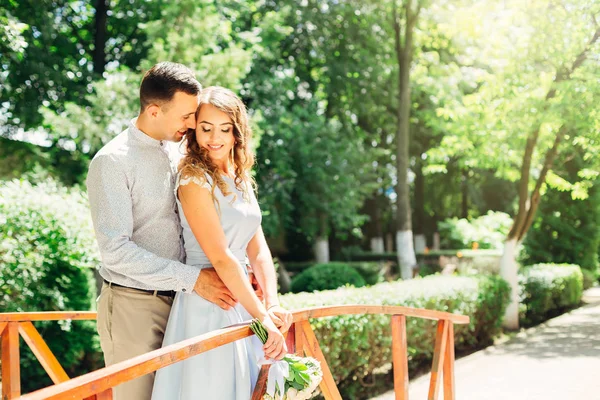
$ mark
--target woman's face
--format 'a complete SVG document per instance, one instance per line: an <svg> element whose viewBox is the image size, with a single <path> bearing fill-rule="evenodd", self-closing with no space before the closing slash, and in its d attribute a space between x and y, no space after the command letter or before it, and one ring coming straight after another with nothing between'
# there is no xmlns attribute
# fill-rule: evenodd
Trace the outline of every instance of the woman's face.
<svg viewBox="0 0 600 400"><path fill-rule="evenodd" d="M232 120L229 115L210 104L203 104L198 115L196 127L196 139L200 147L206 149L212 161L220 167L224 167L230 158L231 152L235 142L234 133L234 125Z"/></svg>

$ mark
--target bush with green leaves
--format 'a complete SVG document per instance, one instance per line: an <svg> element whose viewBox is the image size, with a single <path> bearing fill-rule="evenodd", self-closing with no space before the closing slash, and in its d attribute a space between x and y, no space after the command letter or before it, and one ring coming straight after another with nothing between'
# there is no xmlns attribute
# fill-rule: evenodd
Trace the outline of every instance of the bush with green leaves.
<svg viewBox="0 0 600 400"><path fill-rule="evenodd" d="M598 256L598 251L600 247L600 190L593 186L589 191L589 197L585 199L574 200L570 191L549 190L542 198L536 218L523 243L523 251L521 257L521 261L524 265L540 263L563 263L580 265L584 274L584 287L588 288L595 282L599 267ZM576 173L572 172L571 177L576 178Z"/></svg>
<svg viewBox="0 0 600 400"><path fill-rule="evenodd" d="M365 280L357 270L351 266L345 263L335 263L317 264L305 270L293 278L291 284L291 290L293 293L304 292L309 292L332 289L338 288L342 286L349 285L357 287L361 287L366 285Z"/></svg>
<svg viewBox="0 0 600 400"><path fill-rule="evenodd" d="M579 305L581 301L583 290L583 276L579 266L566 264L537 264L522 269L519 275L520 297L520 319L523 325L527 326L536 324Z"/></svg>
<svg viewBox="0 0 600 400"><path fill-rule="evenodd" d="M87 310L93 309L96 292L92 270L98 263L99 258L84 193L77 189L66 189L51 181L46 181L35 186L25 181L0 182L0 311L5 312ZM35 325L68 374L75 376L102 366L102 358L93 321L62 321L58 322L36 322ZM22 347L21 374L23 390L27 391L53 384L28 348Z"/></svg>
<svg viewBox="0 0 600 400"><path fill-rule="evenodd" d="M462 249L471 248L474 242L478 243L479 249L501 249L512 225L512 219L507 213L489 211L488 213L470 221L466 219L451 218L439 223L439 229L441 241L441 247L449 249Z"/></svg>
<svg viewBox="0 0 600 400"><path fill-rule="evenodd" d="M501 328L501 320L508 302L509 286L505 281L496 276L468 277L444 276L432 276L427 278L377 284L366 288L344 288L316 293L289 294L280 297L282 304L289 309L318 306L351 304L390 305L424 308L468 315L471 319L469 325L455 325L456 350L470 349L489 343ZM340 384L344 398L355 398L356 381L391 362L391 340L390 317L381 315L345 315L328 318L313 319L311 323L336 381ZM413 368L431 360L433 355L436 325L434 321L416 318L407 318L407 327L409 366Z"/></svg>

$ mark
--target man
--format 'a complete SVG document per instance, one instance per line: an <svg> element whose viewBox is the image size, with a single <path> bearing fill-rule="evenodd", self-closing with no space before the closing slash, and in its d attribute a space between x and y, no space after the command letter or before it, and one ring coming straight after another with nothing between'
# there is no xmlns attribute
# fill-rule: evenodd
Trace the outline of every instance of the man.
<svg viewBox="0 0 600 400"><path fill-rule="evenodd" d="M98 302L98 330L107 366L154 350L161 346L175 292L194 292L225 309L235 306L236 300L212 269L201 271L196 267L185 265L180 223L174 195L176 169L167 143L181 141L187 129L195 129L195 112L198 106L201 86L189 69L180 64L164 62L154 66L145 74L140 87L140 112L137 118L132 120L127 129L112 140L98 152L90 164L87 185L92 218L102 260L100 272L104 282ZM114 400L148 400L151 396L154 374L149 374L113 388Z"/></svg>

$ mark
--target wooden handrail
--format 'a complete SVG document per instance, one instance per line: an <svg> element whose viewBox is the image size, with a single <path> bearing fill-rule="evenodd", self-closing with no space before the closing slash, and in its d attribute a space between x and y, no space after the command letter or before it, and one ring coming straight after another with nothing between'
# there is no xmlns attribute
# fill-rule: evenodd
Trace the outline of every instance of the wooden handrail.
<svg viewBox="0 0 600 400"><path fill-rule="evenodd" d="M92 311L80 312L64 312L51 311L47 312L24 312L20 313L16 312L6 313L0 313L0 322L9 322L42 321L71 320L95 320L97 316L97 313Z"/></svg>
<svg viewBox="0 0 600 400"><path fill-rule="evenodd" d="M3 399L39 400L46 399L66 399L83 398L112 399L111 388L180 361L221 346L253 335L247 323L222 329L182 341L66 381L61 368L57 368L51 359L52 368L46 368L49 361L44 358L40 360L53 379L56 384L29 394L21 396L10 373L15 367L15 356L18 364L18 347L8 352L9 358L5 376L5 348L9 349L19 331L29 337L29 342L37 346L37 356L53 358L52 353L40 343L35 330L29 321L68 319L95 319L95 312L47 312L43 313L0 313L0 333L7 332L2 338L2 357L3 381L9 384L6 392L3 384ZM454 399L454 377L453 373L454 349L453 324L469 324L469 317L445 312L397 306L344 305L306 308L293 312L293 324L287 339L290 351L315 357L321 362L323 373L321 389L326 399L342 399L308 319L353 314L383 314L392 315L392 330L394 377L397 399L408 399L408 378L406 336L406 317L413 317L437 320L438 325L430 388L429 399L437 399L440 384L439 375L443 371L444 399ZM257 387L264 392L264 382L268 368L262 368Z"/></svg>

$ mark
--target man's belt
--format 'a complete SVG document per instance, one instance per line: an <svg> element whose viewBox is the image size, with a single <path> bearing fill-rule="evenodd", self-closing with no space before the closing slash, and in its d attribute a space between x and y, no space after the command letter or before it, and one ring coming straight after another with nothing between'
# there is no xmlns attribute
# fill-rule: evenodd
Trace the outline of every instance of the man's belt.
<svg viewBox="0 0 600 400"><path fill-rule="evenodd" d="M155 290L143 289L133 288L125 286L110 282L105 279L103 279L104 281L109 287L112 286L123 288L130 289L146 293L156 296L164 296L172 298L176 297L175 296L176 292L171 290Z"/></svg>

